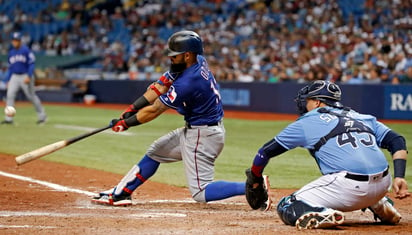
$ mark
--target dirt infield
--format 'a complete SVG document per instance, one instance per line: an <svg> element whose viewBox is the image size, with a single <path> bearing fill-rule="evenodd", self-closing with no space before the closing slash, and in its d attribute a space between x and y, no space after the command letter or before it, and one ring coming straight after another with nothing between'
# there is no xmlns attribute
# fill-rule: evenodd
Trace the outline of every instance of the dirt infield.
<svg viewBox="0 0 412 235"><path fill-rule="evenodd" d="M134 205L129 207L114 208L90 204L90 193L107 189L120 179L119 175L78 167L71 166L40 160L17 167L12 155L0 155L0 190L1 194L0 201L1 206L0 215L0 234L276 234L302 234L293 227L284 225L278 217L274 208L270 212L252 211L245 202L244 197L237 197L214 203L194 203L187 189L165 185L149 181L133 194ZM396 204L404 218L398 226L387 226L375 223L371 212L360 212L346 213L346 223L332 230L310 231L310 233L325 234L410 234L412 230L412 207L410 198L402 201L396 200ZM291 190L272 189L271 197L276 201L282 196L288 194ZM69 192L75 190L79 192Z"/></svg>
<svg viewBox="0 0 412 235"><path fill-rule="evenodd" d="M190 194L187 188L181 188L148 181L133 194L134 206L117 208L95 205L90 202L91 194L111 187L123 176L120 175L45 161L41 159L21 166L16 166L14 156L0 154L0 206L0 234L250 234L301 234L305 233L316 234L412 234L412 199L394 200L396 206L404 217L398 226L383 225L374 221L372 213L358 211L346 214L345 224L333 229L300 232L293 227L284 225L278 217L274 208L268 212L252 211L246 203L244 197L237 197L213 203L196 203L190 198ZM276 203L283 196L294 191L272 188L271 196ZM274 118L270 115L260 115L259 117ZM227 112L228 117L236 113ZM295 118L291 115L284 118ZM244 116L250 118L251 113Z"/></svg>

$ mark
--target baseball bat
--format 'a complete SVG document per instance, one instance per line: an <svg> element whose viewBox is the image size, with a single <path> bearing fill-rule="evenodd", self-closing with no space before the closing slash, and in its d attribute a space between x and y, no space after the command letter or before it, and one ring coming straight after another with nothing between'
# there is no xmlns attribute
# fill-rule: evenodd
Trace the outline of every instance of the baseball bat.
<svg viewBox="0 0 412 235"><path fill-rule="evenodd" d="M108 129L112 127L109 125L92 131L72 138L66 140L62 140L42 147L21 155L15 158L17 165L21 165L49 154L70 145L83 139Z"/></svg>

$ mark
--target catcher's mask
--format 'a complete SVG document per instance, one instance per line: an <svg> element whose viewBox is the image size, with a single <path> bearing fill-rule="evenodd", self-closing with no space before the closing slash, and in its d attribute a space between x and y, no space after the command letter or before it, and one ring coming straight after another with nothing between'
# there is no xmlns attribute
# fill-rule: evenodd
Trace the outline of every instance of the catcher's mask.
<svg viewBox="0 0 412 235"><path fill-rule="evenodd" d="M168 39L166 51L166 55L169 56L174 56L187 52L192 52L198 54L203 54L203 43L199 35L192 31L184 30L175 33Z"/></svg>
<svg viewBox="0 0 412 235"><path fill-rule="evenodd" d="M308 112L306 105L306 99L314 99L319 100L324 103L330 106L338 108L343 108L343 106L340 102L341 98L341 91L340 87L336 84L329 82L330 81L317 80L307 85L300 90L296 96L295 100L299 114L302 115Z"/></svg>

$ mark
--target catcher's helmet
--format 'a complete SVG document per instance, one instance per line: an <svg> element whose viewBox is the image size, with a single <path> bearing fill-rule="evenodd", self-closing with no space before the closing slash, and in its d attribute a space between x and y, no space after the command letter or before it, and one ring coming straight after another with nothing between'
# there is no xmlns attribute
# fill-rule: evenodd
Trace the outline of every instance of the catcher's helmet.
<svg viewBox="0 0 412 235"><path fill-rule="evenodd" d="M198 54L203 54L203 44L201 39L199 35L196 33L192 31L184 30L185 31L180 31L173 34L168 40L168 46L166 50L166 55L169 56L173 56L187 52L192 52Z"/></svg>
<svg viewBox="0 0 412 235"><path fill-rule="evenodd" d="M317 99L330 106L338 108L343 108L343 106L340 102L341 98L341 91L340 87L336 84L328 81L318 80L309 84L304 87L299 91L295 100L299 113L302 115L308 111L306 108L306 99Z"/></svg>

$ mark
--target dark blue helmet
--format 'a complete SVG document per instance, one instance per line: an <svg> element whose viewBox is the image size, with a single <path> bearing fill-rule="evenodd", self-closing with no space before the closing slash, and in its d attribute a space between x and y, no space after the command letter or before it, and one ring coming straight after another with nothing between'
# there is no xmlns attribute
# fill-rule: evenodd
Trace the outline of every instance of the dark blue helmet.
<svg viewBox="0 0 412 235"><path fill-rule="evenodd" d="M298 110L301 115L302 115L309 111L306 108L306 99L314 99L319 100L324 103L330 106L338 108L343 108L343 106L340 102L341 98L341 91L340 87L336 84L328 81L318 80L309 84L304 87L299 91L295 100Z"/></svg>
<svg viewBox="0 0 412 235"><path fill-rule="evenodd" d="M192 52L198 54L203 54L203 44L201 39L199 35L196 33L192 31L184 30L185 31L180 31L173 34L168 40L168 47L166 50L166 55L169 56L173 56L187 52Z"/></svg>
<svg viewBox="0 0 412 235"><path fill-rule="evenodd" d="M13 41L14 40L21 40L22 36L20 32L13 32L11 37Z"/></svg>

